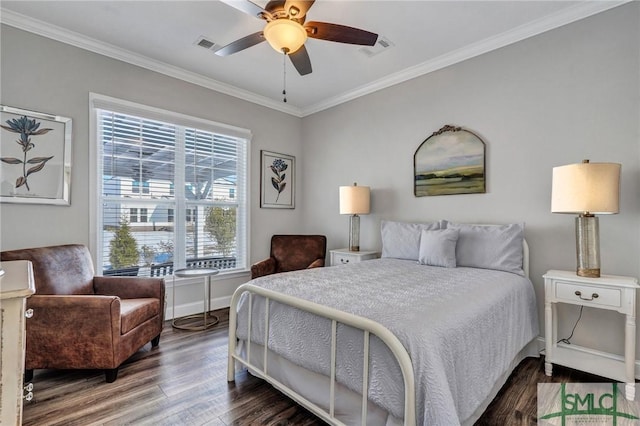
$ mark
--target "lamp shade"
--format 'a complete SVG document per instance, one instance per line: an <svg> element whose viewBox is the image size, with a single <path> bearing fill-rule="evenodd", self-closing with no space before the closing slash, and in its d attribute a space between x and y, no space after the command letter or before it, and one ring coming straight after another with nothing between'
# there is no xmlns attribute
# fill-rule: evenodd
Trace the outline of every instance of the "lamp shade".
<svg viewBox="0 0 640 426"><path fill-rule="evenodd" d="M295 53L304 44L307 38L307 33L303 26L296 22L288 19L277 19L268 23L265 27L263 31L264 36L270 45L278 52Z"/></svg>
<svg viewBox="0 0 640 426"><path fill-rule="evenodd" d="M366 186L358 186L355 184L352 186L342 186L339 188L340 200L340 214L370 214L370 188Z"/></svg>
<svg viewBox="0 0 640 426"><path fill-rule="evenodd" d="M596 214L615 214L619 212L620 175L621 165L616 163L590 163L586 160L580 164L572 164L553 168L551 213L570 213L579 214L583 213Z"/></svg>

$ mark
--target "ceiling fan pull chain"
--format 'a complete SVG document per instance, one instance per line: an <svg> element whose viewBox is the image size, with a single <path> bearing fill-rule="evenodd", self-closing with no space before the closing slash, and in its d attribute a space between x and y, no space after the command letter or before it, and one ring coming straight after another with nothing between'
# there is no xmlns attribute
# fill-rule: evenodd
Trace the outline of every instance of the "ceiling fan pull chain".
<svg viewBox="0 0 640 426"><path fill-rule="evenodd" d="M287 53L285 49L283 49L283 92L282 90L283 98L283 102L285 103L287 102L286 93L286 61Z"/></svg>

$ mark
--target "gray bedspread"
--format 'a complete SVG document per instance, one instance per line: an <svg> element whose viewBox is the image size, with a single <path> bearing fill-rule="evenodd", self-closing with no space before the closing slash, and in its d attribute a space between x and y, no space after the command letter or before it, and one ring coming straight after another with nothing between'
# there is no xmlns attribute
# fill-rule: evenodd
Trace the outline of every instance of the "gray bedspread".
<svg viewBox="0 0 640 426"><path fill-rule="evenodd" d="M487 397L496 380L505 372L518 352L538 334L537 310L533 286L528 279L512 273L472 268L443 268L420 265L413 261L390 259L379 259L359 263L272 275L252 280L253 284L325 305L377 321L394 333L406 348L412 360L416 384L416 417L419 425L456 425L467 419ZM312 371L328 375L330 370L330 321L277 303L270 304L269 348L289 360ZM370 399L399 419L403 417L404 392L400 370L390 351L376 338L371 338ZM361 332L345 326L338 326L337 380L353 390L361 392L363 337ZM264 304L260 297L253 297L252 341L264 344ZM238 307L238 338L246 340L248 300L246 292Z"/></svg>

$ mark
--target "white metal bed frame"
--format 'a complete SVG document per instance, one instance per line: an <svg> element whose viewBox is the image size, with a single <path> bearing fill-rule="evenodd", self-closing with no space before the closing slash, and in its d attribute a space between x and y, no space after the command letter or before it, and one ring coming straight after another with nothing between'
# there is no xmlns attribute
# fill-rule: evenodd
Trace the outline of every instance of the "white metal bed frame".
<svg viewBox="0 0 640 426"><path fill-rule="evenodd" d="M370 335L374 334L388 347L395 357L403 374L405 402L404 400L404 426L416 426L415 397L415 380L411 358L402 344L394 334L385 327L372 320L302 299L247 283L239 286L232 296L229 315L229 332L227 380L232 383L235 379L235 360L249 369L254 375L267 381L277 389L327 422L332 425L347 426L335 417L336 354L337 324L341 323L363 331L364 335L362 399L362 426L366 426L368 405L369 347ZM268 368L269 308L271 300L332 320L329 402L329 411L324 409L269 375ZM265 298L265 332L263 350L263 368L251 363L251 337L252 303L254 294ZM236 353L237 343L236 331L237 325L237 307L241 294L249 292L247 352L246 360ZM523 239L523 269L525 276L529 277L529 250L527 242Z"/></svg>

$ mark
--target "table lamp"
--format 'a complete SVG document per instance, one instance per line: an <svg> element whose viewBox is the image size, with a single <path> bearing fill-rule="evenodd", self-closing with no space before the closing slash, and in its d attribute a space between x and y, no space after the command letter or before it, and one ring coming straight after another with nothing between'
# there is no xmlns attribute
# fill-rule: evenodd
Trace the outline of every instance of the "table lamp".
<svg viewBox="0 0 640 426"><path fill-rule="evenodd" d="M619 210L620 175L621 165L616 163L591 163L586 159L580 164L572 164L553 168L551 213L569 213L578 214L575 221L577 268L577 275L587 277L600 277L599 228L598 218L594 214L617 214Z"/></svg>
<svg viewBox="0 0 640 426"><path fill-rule="evenodd" d="M339 188L340 200L340 214L351 214L349 224L349 251L359 251L360 217L357 215L370 213L370 188L366 186L357 186L357 182L351 186L342 186Z"/></svg>

